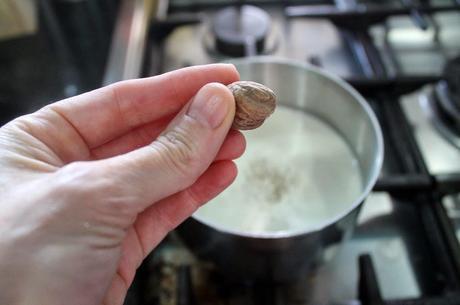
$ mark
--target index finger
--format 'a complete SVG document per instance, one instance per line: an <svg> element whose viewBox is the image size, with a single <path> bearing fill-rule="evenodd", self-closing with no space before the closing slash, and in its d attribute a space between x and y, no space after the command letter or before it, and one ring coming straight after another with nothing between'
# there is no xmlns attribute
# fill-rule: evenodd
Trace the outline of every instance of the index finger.
<svg viewBox="0 0 460 305"><path fill-rule="evenodd" d="M200 88L209 82L217 82L228 84L238 80L239 75L235 67L229 64L214 64L210 65L195 66L177 70L157 76L121 82L55 103L48 106L65 118L77 131L90 149L97 147L122 135L137 127L179 111Z"/></svg>

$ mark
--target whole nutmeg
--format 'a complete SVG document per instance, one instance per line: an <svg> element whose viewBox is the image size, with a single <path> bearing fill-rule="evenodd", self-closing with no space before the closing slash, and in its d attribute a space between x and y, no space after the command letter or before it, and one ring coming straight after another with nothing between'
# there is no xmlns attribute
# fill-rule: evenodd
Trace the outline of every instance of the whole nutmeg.
<svg viewBox="0 0 460 305"><path fill-rule="evenodd" d="M258 83L250 81L237 81L227 86L233 94L236 105L235 115L232 128L242 130L247 130L254 129L262 125L265 119L274 112L276 105L276 97L274 93L270 88Z"/></svg>

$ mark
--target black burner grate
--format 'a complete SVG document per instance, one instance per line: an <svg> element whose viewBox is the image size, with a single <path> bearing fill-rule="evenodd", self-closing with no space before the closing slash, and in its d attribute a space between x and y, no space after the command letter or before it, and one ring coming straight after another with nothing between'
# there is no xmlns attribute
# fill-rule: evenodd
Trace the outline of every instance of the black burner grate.
<svg viewBox="0 0 460 305"><path fill-rule="evenodd" d="M371 256L365 253L359 258L359 297L362 305L417 305L421 304L438 305L460 304L460 247L452 225L441 202L443 196L460 192L460 173L444 174L433 174L429 172L415 139L409 122L400 104L401 96L415 91L428 84L433 84L442 79L441 75L404 75L398 71L390 73L383 62L381 54L369 33L370 25L384 21L391 16L402 15L410 16L415 24L423 30L436 24L431 15L440 12L460 12L460 0L444 1L444 5L435 5L433 1L401 0L399 6L390 6L383 4L366 4L347 1L350 5L344 8L327 1L315 1L317 5L288 6L293 2L286 1L281 4L287 18L327 18L337 26L362 75L346 80L367 99L376 112L382 125L388 151L385 162L389 161L392 171L381 176L374 188L374 192L385 192L391 195L395 202L412 206L419 217L423 236L416 236L426 241L425 249L434 267L433 278L417 279L424 294L422 298L401 300L384 300L379 287ZM223 286L237 291L251 301L233 300L230 291L213 291L218 295L224 295L227 299L223 304L283 304L278 293L278 287L267 285L234 285L229 283ZM198 304L193 287L193 271L188 265L175 269L173 278L176 279L177 297L171 304ZM166 28L165 34L160 33L158 23L151 31L151 38L159 42L176 26L201 21L190 15L185 15L184 19L178 18L162 21L160 25ZM146 282L150 269L148 260L140 270L136 282ZM295 300L296 287L290 287L286 290L292 292L293 304L304 304L302 299ZM147 288L137 283L132 289L141 295ZM149 299L140 297L138 304L157 304ZM391 46L385 45L385 52L392 53ZM218 278L212 278L216 281L223 281ZM193 11L193 6L186 9ZM317 59L314 64L321 64Z"/></svg>

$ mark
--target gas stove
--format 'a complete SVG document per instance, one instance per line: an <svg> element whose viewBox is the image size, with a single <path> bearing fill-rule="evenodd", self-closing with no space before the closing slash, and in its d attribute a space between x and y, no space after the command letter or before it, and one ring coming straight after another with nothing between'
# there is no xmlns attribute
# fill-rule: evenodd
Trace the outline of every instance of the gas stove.
<svg viewBox="0 0 460 305"><path fill-rule="evenodd" d="M383 131L385 143L385 159L381 175L361 212L358 224L351 239L347 241L336 256L313 274L289 284L231 282L216 271L212 265L193 256L173 231L139 268L125 304L364 304L460 304L460 171L458 57L460 53L460 1L427 0L375 1L353 0L319 1L254 1L247 3L221 1L217 2L176 0L172 2L159 1L153 7L153 14L148 14L148 1L125 1L122 6L105 79L106 83L127 78L154 75L187 66L217 62L243 56L273 56L311 63L345 79L363 95L376 113ZM228 25L236 19L242 22L237 32Z"/></svg>

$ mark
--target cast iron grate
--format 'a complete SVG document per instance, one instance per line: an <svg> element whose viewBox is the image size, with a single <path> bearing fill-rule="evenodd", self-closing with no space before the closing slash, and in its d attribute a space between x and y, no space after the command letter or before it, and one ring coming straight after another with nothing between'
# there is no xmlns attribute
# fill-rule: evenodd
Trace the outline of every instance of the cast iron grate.
<svg viewBox="0 0 460 305"><path fill-rule="evenodd" d="M460 304L460 247L453 227L441 202L444 195L460 193L460 173L442 174L433 174L429 172L415 139L409 122L400 105L401 96L415 91L426 85L435 83L442 79L442 75L407 75L398 70L390 73L383 62L382 57L369 32L370 26L384 21L391 16L406 15L411 17L416 26L423 29L433 26L437 32L436 22L430 15L440 12L460 12L460 0L445 1L443 5L430 1L401 0L400 5L392 6L351 1L336 1L335 4L329 1L315 1L315 5L292 6L290 1L283 2L280 7L288 18L327 18L337 26L361 75L346 80L366 97L373 108L378 109L379 119L385 126L386 141L392 150L391 158L395 171L380 177L374 188L374 192L388 192L396 201L403 199L416 207L422 223L424 236L419 237L426 240L429 254L438 273L442 275L442 279L434 279L439 287L419 298L400 300L384 300L380 290L370 254L359 256L359 299L363 305L417 305L421 304L438 305ZM176 270L177 297L175 304L198 304L192 288L192 280L190 266L183 266ZM152 25L150 37L158 42L165 38L171 30L180 25L201 22L200 16L191 13L182 18L177 16ZM278 304L272 297L274 292L268 287L253 288L261 298L255 298L265 304ZM398 67L392 55L391 45L387 44L384 51L389 54L394 66ZM139 278L146 279L147 274L143 274L141 267ZM186 7L190 12L201 7ZM315 59L314 64L321 65L319 61ZM171 7L178 11L182 9Z"/></svg>

